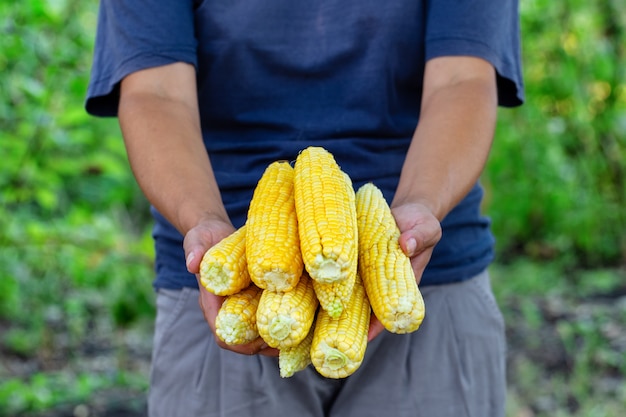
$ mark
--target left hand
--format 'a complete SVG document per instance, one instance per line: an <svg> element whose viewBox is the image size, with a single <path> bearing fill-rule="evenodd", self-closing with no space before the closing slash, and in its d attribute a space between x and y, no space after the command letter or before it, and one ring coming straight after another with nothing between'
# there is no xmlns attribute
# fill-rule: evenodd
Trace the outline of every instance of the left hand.
<svg viewBox="0 0 626 417"><path fill-rule="evenodd" d="M188 271L196 275L199 288L199 305L208 324L215 337L216 344L221 348L242 354L250 355L259 354L267 356L278 356L278 350L270 347L260 337L249 343L242 345L228 345L217 336L216 329L216 318L225 297L220 297L209 292L202 286L200 276L200 263L205 252L235 230L230 221L217 218L208 217L201 220L199 224L193 228L186 234L183 245L185 250Z"/></svg>

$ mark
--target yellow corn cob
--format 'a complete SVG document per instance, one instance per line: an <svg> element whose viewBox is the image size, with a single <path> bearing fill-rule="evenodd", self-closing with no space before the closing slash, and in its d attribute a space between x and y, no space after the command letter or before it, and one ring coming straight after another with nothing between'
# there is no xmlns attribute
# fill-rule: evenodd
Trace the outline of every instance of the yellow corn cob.
<svg viewBox="0 0 626 417"><path fill-rule="evenodd" d="M333 318L338 318L347 307L353 290L357 273L355 272L341 281L329 283L313 281L313 287L321 307Z"/></svg>
<svg viewBox="0 0 626 417"><path fill-rule="evenodd" d="M234 294L249 286L251 280L248 272L245 251L245 244L246 226L243 226L233 233L219 242L208 250L204 255L200 265L200 280L202 284L206 289L214 294L222 296Z"/></svg>
<svg viewBox="0 0 626 417"><path fill-rule="evenodd" d="M418 329L424 317L425 308L422 296L418 288L410 260L401 249L398 242L400 231L382 193L375 185L368 183L359 188L356 194L359 234L359 272L365 287L374 313L387 330L393 333L409 333Z"/></svg>
<svg viewBox="0 0 626 417"><path fill-rule="evenodd" d="M276 292L268 290L263 291L257 311L257 326L260 335L269 346L280 349L294 346L300 343L306 336L313 322L317 308L319 304L314 291L312 281L305 272L294 289L284 292Z"/></svg>
<svg viewBox="0 0 626 417"><path fill-rule="evenodd" d="M232 345L236 345L245 344L253 341L259 336L256 323L256 314L258 305L262 290L251 283L249 287L235 294L226 297L218 313L216 320L216 332L219 338L227 344Z"/></svg>
<svg viewBox="0 0 626 417"><path fill-rule="evenodd" d="M316 321L313 341L311 349L311 359L314 366L321 375L330 378L344 378L354 373L362 363L367 344L367 337L370 319L370 306L361 279L357 277L349 306L339 318L333 319L323 310L319 311Z"/></svg>
<svg viewBox="0 0 626 417"><path fill-rule="evenodd" d="M293 189L294 170L288 162L277 161L269 165L258 183L253 195L248 212L246 238L246 254L249 272L252 281L261 288L273 291L287 291L295 287L303 271L303 264L300 247Z"/></svg>
<svg viewBox="0 0 626 417"><path fill-rule="evenodd" d="M355 193L350 178L342 171L332 155L322 147L308 147L300 153L295 163L294 190L301 250L306 269L315 281L329 283L343 280L354 274L356 270L358 247L356 220Z"/></svg>
<svg viewBox="0 0 626 417"><path fill-rule="evenodd" d="M304 369L311 363L311 348L313 339L315 324L313 324L310 329L307 336L298 345L291 347L279 349L279 365L280 377L287 378Z"/></svg>

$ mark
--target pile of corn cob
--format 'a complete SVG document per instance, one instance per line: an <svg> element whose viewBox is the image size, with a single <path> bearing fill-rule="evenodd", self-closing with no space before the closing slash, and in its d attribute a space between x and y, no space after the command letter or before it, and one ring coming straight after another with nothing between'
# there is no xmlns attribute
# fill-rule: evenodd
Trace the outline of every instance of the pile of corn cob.
<svg viewBox="0 0 626 417"><path fill-rule="evenodd" d="M350 178L340 168L331 153L320 147L308 147L300 153L293 168L288 162L278 161L269 165L258 183L250 203L246 224L213 247L204 255L200 268L200 281L209 292L226 297L216 319L216 333L225 343L233 345L249 343L260 336L270 346L279 349L279 369L282 377L288 377L312 364L321 375L330 378L344 378L356 371L362 363L367 344L367 335L372 311L388 331L395 333L408 333L417 330L424 318L424 305L409 259L401 250L398 241L400 233L388 205L379 189L370 182L355 192Z"/></svg>

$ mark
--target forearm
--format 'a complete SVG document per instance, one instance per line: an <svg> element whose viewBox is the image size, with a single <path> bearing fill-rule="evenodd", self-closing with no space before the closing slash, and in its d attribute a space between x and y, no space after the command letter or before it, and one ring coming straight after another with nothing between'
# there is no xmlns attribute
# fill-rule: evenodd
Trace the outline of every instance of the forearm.
<svg viewBox="0 0 626 417"><path fill-rule="evenodd" d="M181 101L151 93L131 92L122 96L119 109L119 119L131 167L139 185L149 201L184 235L203 218L212 217L228 220L207 154L202 141L196 109Z"/></svg>
<svg viewBox="0 0 626 417"><path fill-rule="evenodd" d="M392 205L396 206L408 203L419 203L425 205L440 220L467 194L479 177L487 160L493 137L497 108L497 100L495 82L488 77L479 77L466 79L435 87L425 95L419 124L416 130L404 164L396 194Z"/></svg>

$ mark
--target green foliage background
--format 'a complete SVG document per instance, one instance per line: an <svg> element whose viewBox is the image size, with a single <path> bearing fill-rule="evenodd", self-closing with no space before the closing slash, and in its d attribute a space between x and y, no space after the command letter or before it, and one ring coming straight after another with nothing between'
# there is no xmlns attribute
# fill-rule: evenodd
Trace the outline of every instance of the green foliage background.
<svg viewBox="0 0 626 417"><path fill-rule="evenodd" d="M29 372L15 373L0 364L0 413L37 411L63 401L81 401L103 387L127 385L142 389L146 386L120 367L107 374L63 373L63 366L46 367L59 351L71 362L94 336L94 329L110 328L112 336L153 317L152 254L147 205L131 176L116 120L90 118L82 107L90 70L98 1L92 0L30 0L0 3L0 235L0 354L36 364ZM498 264L506 265L520 258L560 265L558 271L625 266L626 255L626 4L620 0L551 2L547 0L521 0L527 104L519 109L501 109L495 145L483 179L487 192L484 210L492 219L498 239ZM579 276L566 274L556 283L574 289ZM503 297L515 292L506 287L498 289ZM531 293L539 287L526 288Z"/></svg>
<svg viewBox="0 0 626 417"><path fill-rule="evenodd" d="M130 173L116 121L89 117L82 108L90 69L98 1L61 0L51 1L0 2L0 121L0 248L0 355L8 360L0 362L0 415L44 409L58 403L89 398L95 390L120 385L145 386L145 381L139 381L128 375L123 363L118 363L118 368L98 375L81 369L80 356L95 343L108 347L121 343L115 340L126 327L150 319L153 312L152 276L152 247L147 226L147 206ZM16 370L9 358L23 360L25 371ZM66 363L72 364L72 371L66 372Z"/></svg>
<svg viewBox="0 0 626 417"><path fill-rule="evenodd" d="M521 0L524 67L527 103L517 111L501 111L496 140L485 178L492 192L486 208L493 220L502 257L525 255L541 259L560 257L574 266L594 266L623 263L626 258L626 103L626 4L618 0L605 0L593 3L575 0L556 2L540 0Z"/></svg>

